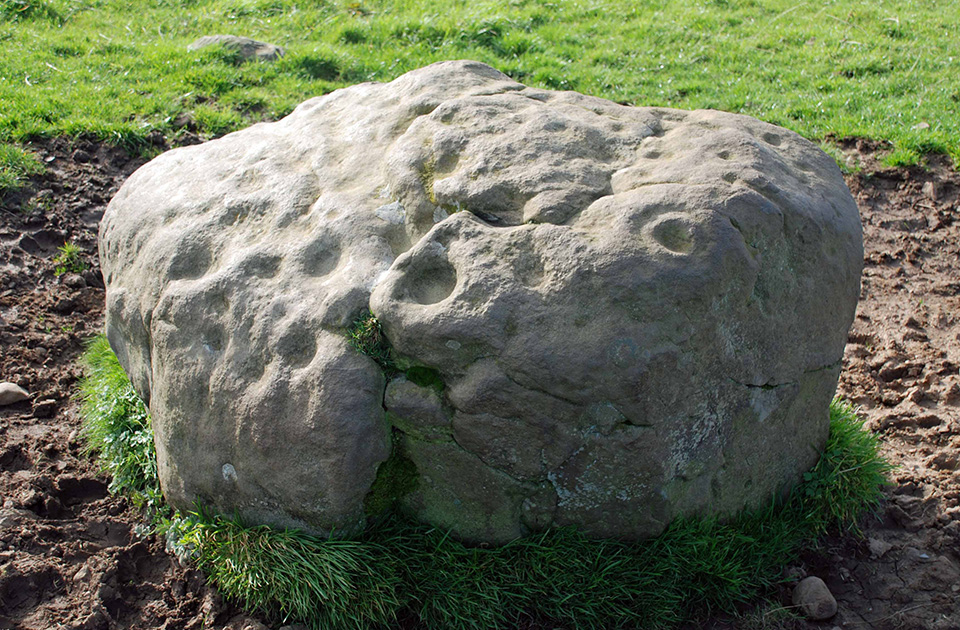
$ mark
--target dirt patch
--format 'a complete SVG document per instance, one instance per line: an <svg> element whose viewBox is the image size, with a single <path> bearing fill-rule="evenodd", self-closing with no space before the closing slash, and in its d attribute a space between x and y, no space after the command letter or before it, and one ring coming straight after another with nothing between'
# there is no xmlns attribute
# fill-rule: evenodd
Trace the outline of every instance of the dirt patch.
<svg viewBox="0 0 960 630"><path fill-rule="evenodd" d="M143 160L95 142L52 140L34 146L49 170L26 190L0 200L0 376L30 391L31 400L0 408L0 629L224 628L258 630L266 623L223 602L197 571L181 566L154 537L138 538L140 514L122 498L109 495L106 480L82 452L72 395L81 373L75 364L84 340L101 329L104 297L96 255L96 230L104 208L121 183ZM864 170L846 178L861 210L865 235L866 262L860 306L847 348L839 393L861 406L869 427L883 438L885 456L898 465L881 514L864 522L865 537L834 537L790 569L795 577L814 574L824 579L840 603L837 616L820 624L799 624L806 628L960 629L960 344L960 177L945 158L931 158L927 168L883 169L876 160L877 146L861 141L843 141L841 147ZM57 248L68 241L78 246L86 271L56 275ZM736 628L738 623L717 617L706 628ZM790 588L782 589L783 606L790 606Z"/></svg>
<svg viewBox="0 0 960 630"><path fill-rule="evenodd" d="M960 177L946 157L931 157L924 168L882 169L876 161L875 145L847 140L842 147L865 171L846 180L860 208L864 230L865 261L860 304L848 341L839 392L861 407L869 428L882 437L884 455L897 466L882 515L866 524L864 541L851 538L829 541L825 554L810 562L841 602L839 615L829 624L856 628L945 630L960 628L960 351Z"/></svg>
<svg viewBox="0 0 960 630"><path fill-rule="evenodd" d="M223 603L199 572L180 566L154 537L138 539L139 514L125 499L109 495L106 480L84 454L78 436L80 424L70 401L81 373L75 363L86 339L101 329L104 299L96 252L97 227L105 206L127 176L144 161L119 149L83 141L72 143L56 139L33 147L49 169L46 175L33 179L31 189L0 199L0 380L15 382L31 394L31 400L0 408L0 629L216 628L261 628L258 621ZM78 246L86 270L75 274L56 275L58 248L68 241Z"/></svg>

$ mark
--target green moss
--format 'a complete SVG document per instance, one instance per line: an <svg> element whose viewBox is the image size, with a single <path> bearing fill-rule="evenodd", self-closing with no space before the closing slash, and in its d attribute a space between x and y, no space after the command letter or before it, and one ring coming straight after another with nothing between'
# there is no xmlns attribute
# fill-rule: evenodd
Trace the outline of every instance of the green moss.
<svg viewBox="0 0 960 630"><path fill-rule="evenodd" d="M435 172L435 163L433 159L431 159L424 163L420 173L420 177L421 183L431 203L437 206L437 199L434 192Z"/></svg>
<svg viewBox="0 0 960 630"><path fill-rule="evenodd" d="M394 509L399 499L416 489L419 475L415 464L405 456L402 450L400 431L394 428L393 433L393 445L389 458L378 467L376 478L364 501L364 509L367 516L376 517L386 514Z"/></svg>
<svg viewBox="0 0 960 630"><path fill-rule="evenodd" d="M406 370L405 375L408 380L421 387L433 388L439 393L444 392L445 384L438 370L424 366L414 366Z"/></svg>

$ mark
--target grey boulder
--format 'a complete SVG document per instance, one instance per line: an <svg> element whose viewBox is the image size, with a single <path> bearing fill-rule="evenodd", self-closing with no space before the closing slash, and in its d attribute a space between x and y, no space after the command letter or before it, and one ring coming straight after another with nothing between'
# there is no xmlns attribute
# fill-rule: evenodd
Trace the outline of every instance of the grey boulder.
<svg viewBox="0 0 960 630"><path fill-rule="evenodd" d="M282 47L245 37L221 34L204 36L196 40L189 45L187 50L192 52L212 46L220 46L237 53L245 60L274 61L284 56L285 51Z"/></svg>
<svg viewBox="0 0 960 630"><path fill-rule="evenodd" d="M858 212L835 163L814 145L789 131L743 116L719 112L627 107L585 95L525 87L482 63L437 63L384 84L364 83L309 100L284 119L162 155L132 175L108 207L101 225L100 252L107 289L106 330L112 346L153 414L162 486L172 505L189 509L197 502L256 521L334 533L357 532L382 506L395 503L409 513L468 539L501 542L554 525L573 525L593 536L640 538L656 534L677 516L733 513L788 489L814 464L828 434L828 410L859 291L863 243ZM351 348L346 331L366 308L376 315L396 352L397 374Z"/></svg>

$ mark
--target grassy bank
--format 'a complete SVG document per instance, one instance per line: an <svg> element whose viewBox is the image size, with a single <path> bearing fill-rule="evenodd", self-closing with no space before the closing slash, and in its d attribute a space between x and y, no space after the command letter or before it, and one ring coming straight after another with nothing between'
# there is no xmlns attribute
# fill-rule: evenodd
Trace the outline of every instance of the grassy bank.
<svg viewBox="0 0 960 630"><path fill-rule="evenodd" d="M426 627L449 630L509 627L531 617L580 628L673 628L684 620L720 610L728 611L768 594L782 578L782 569L828 530L855 528L858 517L876 505L888 466L878 455L876 441L849 406L836 400L831 407L831 434L820 460L788 498L722 523L712 518L674 521L660 537L638 543L587 539L571 529L555 529L496 548L467 547L442 531L395 515L353 540L330 540L292 531L253 526L202 512L161 522L169 538L186 551L227 597L279 621L299 621L324 629L361 629L392 626L398 618L417 619ZM99 337L87 350L82 394L85 435L105 470L114 475L113 489L131 494L159 514L156 469L148 415L104 339Z"/></svg>
<svg viewBox="0 0 960 630"><path fill-rule="evenodd" d="M894 143L893 163L914 161L924 152L939 151L960 159L960 86L954 78L960 58L960 5L954 0L792 2L783 0L626 1L528 0L337 0L310 2L291 0L0 0L0 141L21 142L35 136L90 134L116 142L137 145L154 130L174 135L189 122L205 134L221 134L258 120L281 117L303 99L360 81L384 81L434 61L462 58L481 60L532 86L576 90L632 104L717 109L748 114L795 130L808 137L862 136ZM188 54L185 46L200 36L215 33L241 34L287 47L288 55L278 63L239 63L236 55L220 49Z"/></svg>

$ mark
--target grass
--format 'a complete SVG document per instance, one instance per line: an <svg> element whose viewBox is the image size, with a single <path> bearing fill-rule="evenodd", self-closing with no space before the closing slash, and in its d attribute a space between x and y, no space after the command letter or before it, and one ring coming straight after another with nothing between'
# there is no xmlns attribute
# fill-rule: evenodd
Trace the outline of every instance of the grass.
<svg viewBox="0 0 960 630"><path fill-rule="evenodd" d="M394 515L379 521L356 540L324 539L296 531L282 531L199 512L176 521L169 530L225 596L282 623L296 620L326 630L389 627L399 619L416 619L426 628L457 630L508 627L532 618L580 628L673 628L684 621L719 611L737 612L737 607L768 595L782 579L782 568L831 529L856 530L857 519L876 506L890 466L879 457L877 439L864 429L853 408L837 399L831 406L831 434L819 462L787 498L727 520L681 518L658 537L637 543L588 539L571 529L558 528L496 548L466 546L441 530ZM157 491L156 472L149 432L149 419L102 336L91 344L83 361L88 371L82 389L85 432L106 469L115 473L113 490Z"/></svg>
<svg viewBox="0 0 960 630"><path fill-rule="evenodd" d="M42 174L44 170L42 163L31 153L18 146L7 143L0 143L0 192L16 190L21 187L29 176Z"/></svg>
<svg viewBox="0 0 960 630"><path fill-rule="evenodd" d="M63 246L58 247L58 254L54 259L56 276L60 276L69 273L81 273L88 268L87 263L82 260L80 256L82 251L76 244L67 241Z"/></svg>
<svg viewBox="0 0 960 630"><path fill-rule="evenodd" d="M351 346L359 352L373 359L388 377L394 375L399 371L395 361L395 356L378 320L370 311L363 311L354 321L347 333Z"/></svg>
<svg viewBox="0 0 960 630"><path fill-rule="evenodd" d="M84 375L79 387L80 414L87 453L95 455L102 471L111 476L110 492L130 495L136 503L157 512L163 504L158 476L155 448L148 410L134 389L105 337L100 335L90 341L81 359Z"/></svg>
<svg viewBox="0 0 960 630"><path fill-rule="evenodd" d="M571 89L635 105L717 109L748 114L789 128L813 139L856 136L889 141L895 152L892 163L914 163L926 152L944 152L960 160L960 90L954 76L960 57L960 25L957 0L836 0L830 3L783 0L591 0L477 0L327 0L319 3L288 0L157 0L149 3L120 0L0 0L0 141L21 143L34 137L87 135L138 148L154 129L176 137L186 116L206 135L219 135L258 120L282 117L304 99L361 81L385 81L434 61L465 58L481 60L532 86ZM214 48L188 54L185 47L199 36L216 33L245 35L287 47L287 56L275 63L241 63L232 51Z"/></svg>

